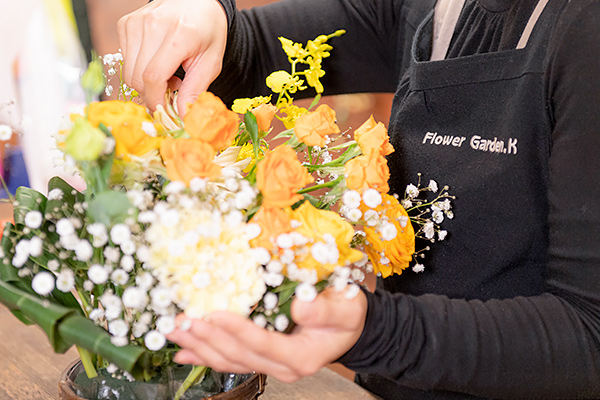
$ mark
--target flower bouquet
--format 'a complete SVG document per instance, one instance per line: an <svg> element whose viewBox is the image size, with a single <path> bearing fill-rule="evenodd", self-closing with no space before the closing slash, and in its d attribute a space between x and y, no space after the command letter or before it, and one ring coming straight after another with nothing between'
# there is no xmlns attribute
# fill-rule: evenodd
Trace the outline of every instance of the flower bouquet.
<svg viewBox="0 0 600 400"><path fill-rule="evenodd" d="M81 193L59 178L50 180L47 196L28 188L19 188L14 198L14 222L5 225L1 244L0 299L23 322L37 324L45 331L55 351L62 352L76 344L88 379L100 374L102 382L117 379L164 383L165 390L129 395L133 398L202 398L228 389L247 377L214 373L203 367L180 368L171 361L178 348L164 337L175 329L175 316L180 313L199 319L216 310L228 310L251 318L261 327L286 332L293 328L289 309L293 297L310 302L319 291L332 286L350 296L356 294L366 271L386 276L400 272L423 253L415 250L415 237L442 241L446 234L439 225L445 217L452 217L447 187L439 191L436 183L409 185L403 199L387 194L389 173L385 156L392 152L385 127L371 118L354 132L354 137L338 128L332 108L320 104L322 61L332 49L327 40L342 34L343 30L311 40L304 46L281 37L282 46L290 61L291 71L275 71L266 80L277 99L272 103L271 96L235 100L231 111L213 94L203 92L180 119L171 99L153 114L134 102L137 94L119 81L120 100L88 103L81 111L73 113L56 139L66 158L83 176L88 187ZM106 88L100 60L95 60L81 80L90 98ZM294 105L292 94L312 86L318 94L308 109ZM117 54L103 57L111 75L117 74L123 59ZM275 135L271 123L276 116L287 129ZM421 199L427 191L434 193L432 200ZM422 271L424 266L416 261L413 270ZM118 391L122 381L117 380L111 390Z"/></svg>

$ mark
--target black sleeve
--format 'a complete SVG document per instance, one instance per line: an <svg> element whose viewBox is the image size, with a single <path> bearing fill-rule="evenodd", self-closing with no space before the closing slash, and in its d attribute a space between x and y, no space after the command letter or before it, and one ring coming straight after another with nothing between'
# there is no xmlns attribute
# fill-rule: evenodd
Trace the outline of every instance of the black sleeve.
<svg viewBox="0 0 600 400"><path fill-rule="evenodd" d="M281 69L289 70L289 64L277 38L281 36L303 44L321 34L328 34L343 28L348 33L330 41L333 47L332 55L323 61L325 95L360 92L393 92L409 60L408 56L412 37L419 23L433 6L433 0L283 0L267 6L236 12L234 0L219 0L227 13L229 22L229 35L222 73L209 89L220 96L227 103L231 103L234 98L247 97L270 93L264 82L266 77L273 71ZM307 90L299 96L311 96L315 94L312 90Z"/></svg>
<svg viewBox="0 0 600 400"><path fill-rule="evenodd" d="M600 40L600 26L596 17L600 14L600 0L578 0L570 2L557 25L556 34L550 41L547 80L548 107L554 123L550 161L549 202L550 206L547 293L536 297L483 301L454 300L438 295L410 296L379 291L368 295L369 306L366 327L360 340L340 361L359 372L380 374L392 378L402 385L419 389L438 389L496 398L600 398Z"/></svg>

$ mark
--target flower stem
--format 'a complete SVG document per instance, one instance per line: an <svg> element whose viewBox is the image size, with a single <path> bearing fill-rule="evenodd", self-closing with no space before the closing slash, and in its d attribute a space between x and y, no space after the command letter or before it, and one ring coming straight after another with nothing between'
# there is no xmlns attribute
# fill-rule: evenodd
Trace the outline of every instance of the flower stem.
<svg viewBox="0 0 600 400"><path fill-rule="evenodd" d="M86 373L87 377L91 379L92 378L97 377L97 372L93 364L92 358L92 354L87 350L79 346L76 346L77 350L79 354Z"/></svg>
<svg viewBox="0 0 600 400"><path fill-rule="evenodd" d="M208 367L200 366L194 366L182 384L177 391L175 395L174 400L180 400L187 390L194 384L199 381L203 379L205 375L208 370Z"/></svg>

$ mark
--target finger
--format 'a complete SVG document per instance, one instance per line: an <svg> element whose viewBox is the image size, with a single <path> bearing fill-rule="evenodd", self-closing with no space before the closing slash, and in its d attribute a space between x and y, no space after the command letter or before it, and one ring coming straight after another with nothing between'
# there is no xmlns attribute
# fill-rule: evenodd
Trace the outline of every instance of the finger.
<svg viewBox="0 0 600 400"><path fill-rule="evenodd" d="M261 372L290 381L301 377L287 366L262 357L256 353L254 347L240 343L238 335L233 335L202 320L194 320L189 332L174 333L169 335L169 339L180 345L185 350L193 352L196 356L196 360L217 370L238 373L246 373L254 371ZM265 331L250 322L250 326L266 333ZM240 317L233 314L228 314L232 317ZM244 330L243 335L248 334Z"/></svg>
<svg viewBox="0 0 600 400"><path fill-rule="evenodd" d="M117 25L117 29L119 41L119 47L122 54L126 54L127 45L126 24L127 19L131 16L125 15L118 20Z"/></svg>
<svg viewBox="0 0 600 400"><path fill-rule="evenodd" d="M157 104L164 104L164 98L168 85L174 74L182 63L191 56L193 50L183 45L178 45L177 37L181 36L174 32L164 39L146 64L143 74L144 88L144 98L150 108L154 110Z"/></svg>
<svg viewBox="0 0 600 400"><path fill-rule="evenodd" d="M194 352L186 349L183 349L178 351L175 355L173 359L174 362L181 364L194 365L205 366L207 363Z"/></svg>
<svg viewBox="0 0 600 400"><path fill-rule="evenodd" d="M143 22L141 18L137 16L130 16L124 20L124 35L126 43L122 49L123 53L123 79L126 84L139 92L143 92L143 88L131 81L139 52L143 42Z"/></svg>
<svg viewBox="0 0 600 400"><path fill-rule="evenodd" d="M311 351L305 351L314 349L319 343L311 342L309 338L297 335L290 335L277 332L271 332L257 326L249 320L239 316L224 312L216 312L210 315L210 324L219 329L222 336L236 337L241 347L252 350L257 358L262 361L267 359L270 364L266 364L271 368L275 366L284 367L286 371L278 370L282 374L294 373L300 376L306 376L317 372L325 363L321 358L321 354L317 357L313 357ZM273 370L269 370L268 374L275 374Z"/></svg>
<svg viewBox="0 0 600 400"><path fill-rule="evenodd" d="M200 93L206 91L215 78L220 74L222 65L222 58L207 52L188 63L184 63L184 67L186 71L185 77L181 83L179 90L177 103L179 112L183 116L187 110L187 105L194 102Z"/></svg>

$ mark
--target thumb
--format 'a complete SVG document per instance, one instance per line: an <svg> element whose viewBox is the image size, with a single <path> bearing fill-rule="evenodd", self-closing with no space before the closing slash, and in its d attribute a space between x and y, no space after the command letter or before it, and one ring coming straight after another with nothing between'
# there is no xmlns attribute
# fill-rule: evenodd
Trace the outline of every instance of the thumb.
<svg viewBox="0 0 600 400"><path fill-rule="evenodd" d="M338 291L331 288L326 290L315 298L312 302L307 302L296 299L292 302L291 311L292 318L298 325L309 327L318 328L322 328L326 327L344 329L354 329L358 326L363 324L366 317L367 303L366 296L361 291L353 298L346 298L345 291Z"/></svg>

